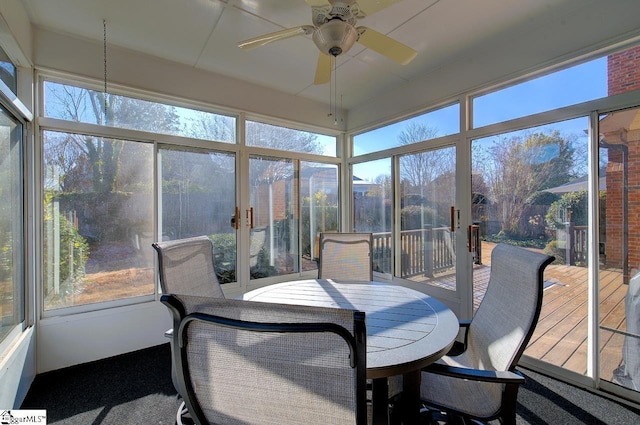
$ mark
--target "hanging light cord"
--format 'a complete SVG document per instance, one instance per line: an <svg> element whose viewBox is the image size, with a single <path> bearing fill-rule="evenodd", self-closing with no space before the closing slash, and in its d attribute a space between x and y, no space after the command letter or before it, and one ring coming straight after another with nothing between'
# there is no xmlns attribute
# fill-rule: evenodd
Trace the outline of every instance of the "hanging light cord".
<svg viewBox="0 0 640 425"><path fill-rule="evenodd" d="M104 108L105 122L106 124L107 106L107 28L106 21L107 20L103 19L103 48L104 70Z"/></svg>
<svg viewBox="0 0 640 425"><path fill-rule="evenodd" d="M331 82L334 77L333 73L331 73L331 62L329 63L330 67L330 79L329 86L330 90L329 103L329 112L327 116L330 117L333 115L332 98L333 93L332 92L332 87ZM333 58L333 56L330 56L330 58Z"/></svg>
<svg viewBox="0 0 640 425"><path fill-rule="evenodd" d="M334 77L334 125L338 126L337 125L337 57L334 57L334 73L333 71Z"/></svg>

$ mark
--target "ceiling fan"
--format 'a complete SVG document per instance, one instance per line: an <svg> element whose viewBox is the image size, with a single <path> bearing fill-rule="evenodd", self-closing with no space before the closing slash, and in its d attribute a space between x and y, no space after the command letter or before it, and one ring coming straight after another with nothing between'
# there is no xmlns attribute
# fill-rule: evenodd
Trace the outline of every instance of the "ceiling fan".
<svg viewBox="0 0 640 425"><path fill-rule="evenodd" d="M357 42L370 49L398 63L405 65L412 61L417 54L415 50L381 33L364 26L355 27L357 20L373 14L402 0L305 0L312 8L312 25L304 25L278 31L242 41L238 43L238 47L245 49L252 49L273 42L300 35L312 35L312 38L320 52L316 69L314 84L324 84L331 81L331 70L336 57L346 52Z"/></svg>

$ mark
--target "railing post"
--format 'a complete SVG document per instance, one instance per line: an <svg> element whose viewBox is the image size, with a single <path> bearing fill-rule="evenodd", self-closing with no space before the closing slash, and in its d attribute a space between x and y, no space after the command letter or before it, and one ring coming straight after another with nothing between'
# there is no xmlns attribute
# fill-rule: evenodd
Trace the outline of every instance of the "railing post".
<svg viewBox="0 0 640 425"><path fill-rule="evenodd" d="M473 243L474 247L474 264L478 265L482 265L482 254L480 232L480 221L474 221L472 227L472 234L469 243Z"/></svg>
<svg viewBox="0 0 640 425"><path fill-rule="evenodd" d="M424 232L424 241L423 239L425 262L424 260L425 268L425 276L431 278L434 276L433 245L433 231L432 226L428 225L423 226Z"/></svg>
<svg viewBox="0 0 640 425"><path fill-rule="evenodd" d="M573 223L569 221L565 223L565 265L574 265L575 263L573 256L574 252L573 246L573 239L572 235L573 229Z"/></svg>

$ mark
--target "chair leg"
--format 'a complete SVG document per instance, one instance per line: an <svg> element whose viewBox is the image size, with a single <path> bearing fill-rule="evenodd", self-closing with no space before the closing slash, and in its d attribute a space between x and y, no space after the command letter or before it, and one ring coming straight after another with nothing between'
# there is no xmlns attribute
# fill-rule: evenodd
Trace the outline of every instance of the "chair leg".
<svg viewBox="0 0 640 425"><path fill-rule="evenodd" d="M183 400L177 410L176 417L176 425L193 425L193 421L190 416L188 410L184 401Z"/></svg>
<svg viewBox="0 0 640 425"><path fill-rule="evenodd" d="M517 396L519 388L519 384L507 384L504 389L502 401L501 423L504 425L516 425L516 410Z"/></svg>
<svg viewBox="0 0 640 425"><path fill-rule="evenodd" d="M389 425L388 393L388 385L387 378L378 378L373 380L372 387L372 421L373 425Z"/></svg>

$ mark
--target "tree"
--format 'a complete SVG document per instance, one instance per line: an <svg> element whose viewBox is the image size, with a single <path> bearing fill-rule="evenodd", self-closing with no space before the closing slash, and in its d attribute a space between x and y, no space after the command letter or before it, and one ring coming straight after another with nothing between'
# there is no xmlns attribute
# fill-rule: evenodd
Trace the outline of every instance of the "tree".
<svg viewBox="0 0 640 425"><path fill-rule="evenodd" d="M314 134L279 126L270 125L252 121L248 121L246 128L246 144L250 146L255 146L286 151L306 152L313 153L320 153L321 149L316 142L317 137ZM292 177L293 168L290 160L264 157L254 159L251 165L251 185L256 188L263 184L269 184L281 180L285 180Z"/></svg>
<svg viewBox="0 0 640 425"><path fill-rule="evenodd" d="M451 147L446 147L405 155L400 158L400 166L403 200L414 198L418 199L421 210L428 211L422 215L421 227L427 223L438 225L444 218L451 205L455 205L455 149ZM407 145L435 138L438 134L438 130L423 123L410 122L398 137L400 145ZM429 211L437 211L435 215ZM410 221L405 221L406 225Z"/></svg>
<svg viewBox="0 0 640 425"><path fill-rule="evenodd" d="M246 127L246 144L250 146L255 146L287 151L314 153L322 153L321 148L316 141L317 137L315 134L283 127L256 122L248 121Z"/></svg>
<svg viewBox="0 0 640 425"><path fill-rule="evenodd" d="M235 142L236 128L236 120L231 117L200 111L194 111L187 120L183 133L195 138L207 140L213 140L227 142Z"/></svg>
<svg viewBox="0 0 640 425"><path fill-rule="evenodd" d="M525 148L529 150L530 162L531 160L534 174L539 167L543 176L549 168L548 176L540 190L546 189L564 184L576 178L582 174L577 167L581 167L587 162L583 160L577 160L576 156L582 155L584 152L578 152L575 147L575 135L563 136L557 129L547 134L540 132L536 132L527 136L525 142Z"/></svg>
<svg viewBox="0 0 640 425"><path fill-rule="evenodd" d="M159 132L174 132L178 129L179 118L174 108L166 105L60 84L48 83L46 95L52 98L47 102L48 108L47 115L57 118L80 122ZM87 190L89 180L92 191L98 193L112 192L118 189L121 160L135 162L140 160L134 155L122 155L125 146L124 141L96 136L70 133L50 133L46 140L45 156L48 164L56 168L63 191L80 190Z"/></svg>
<svg viewBox="0 0 640 425"><path fill-rule="evenodd" d="M512 234L517 234L519 221L527 201L535 192L570 181L574 177L572 172L573 164L572 160L574 152L572 148L571 138L562 137L557 130L547 134L540 132L496 139L490 145L476 151L474 157L478 159L473 163L481 172L490 189L490 197L497 209L496 213L501 219L502 231Z"/></svg>
<svg viewBox="0 0 640 425"><path fill-rule="evenodd" d="M402 157L400 164L402 180L407 182L410 187L416 188L425 187L439 176L450 171L454 170L455 158L448 149L437 149L419 153L415 153L408 155ZM435 138L438 134L438 128L429 127L423 123L414 122L410 122L398 137L399 145L410 145L418 142Z"/></svg>

